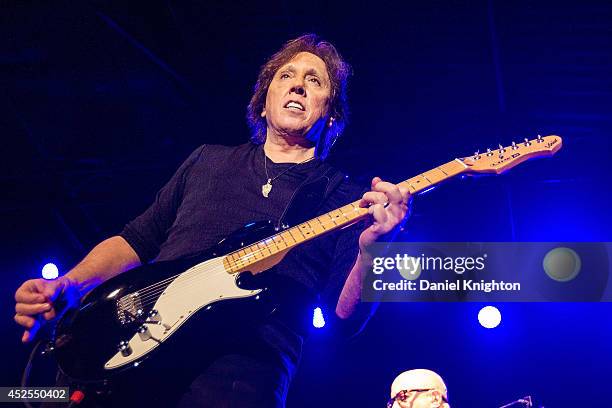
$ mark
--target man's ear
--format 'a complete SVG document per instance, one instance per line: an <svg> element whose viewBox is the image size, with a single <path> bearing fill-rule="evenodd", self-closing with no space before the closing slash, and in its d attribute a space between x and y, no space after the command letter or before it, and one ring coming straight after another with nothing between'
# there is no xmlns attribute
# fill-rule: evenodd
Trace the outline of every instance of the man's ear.
<svg viewBox="0 0 612 408"><path fill-rule="evenodd" d="M261 113L260 115L262 118L266 116L266 112L265 108L264 108Z"/></svg>

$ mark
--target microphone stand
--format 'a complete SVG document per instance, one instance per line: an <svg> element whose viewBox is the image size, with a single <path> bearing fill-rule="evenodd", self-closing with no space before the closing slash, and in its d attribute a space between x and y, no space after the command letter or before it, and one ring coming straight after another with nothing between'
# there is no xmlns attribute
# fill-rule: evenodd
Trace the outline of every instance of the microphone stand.
<svg viewBox="0 0 612 408"><path fill-rule="evenodd" d="M500 407L498 408L507 408L513 406L517 404L524 404L526 408L531 408L533 407L532 400L531 396L526 396L524 397L516 400Z"/></svg>

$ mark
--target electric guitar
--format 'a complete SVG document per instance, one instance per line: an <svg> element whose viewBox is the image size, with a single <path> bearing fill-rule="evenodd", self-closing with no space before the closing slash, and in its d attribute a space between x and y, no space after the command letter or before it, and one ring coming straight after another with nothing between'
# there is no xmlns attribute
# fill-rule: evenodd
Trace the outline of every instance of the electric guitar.
<svg viewBox="0 0 612 408"><path fill-rule="evenodd" d="M147 264L121 274L100 285L83 298L80 305L65 312L54 329L53 344L54 354L63 373L80 382L94 382L106 379L120 371L137 366L155 351L161 351L174 334L187 328L196 315L213 320L217 316L238 305L241 310L256 310L266 294L266 288L250 286L248 278L272 268L294 247L332 231L349 226L368 216L368 209L358 206L360 201L356 201L297 225L280 230L274 230L271 223L255 223L225 239L218 245L195 258ZM456 159L399 183L414 195L427 190L440 182L461 174L491 173L499 174L531 158L549 156L557 152L563 146L560 136L550 135L508 146Z"/></svg>

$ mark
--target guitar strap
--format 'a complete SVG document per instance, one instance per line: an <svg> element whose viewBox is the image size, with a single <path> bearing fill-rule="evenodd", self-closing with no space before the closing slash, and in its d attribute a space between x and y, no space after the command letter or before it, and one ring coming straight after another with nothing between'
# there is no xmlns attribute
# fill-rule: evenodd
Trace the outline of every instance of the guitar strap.
<svg viewBox="0 0 612 408"><path fill-rule="evenodd" d="M280 229L284 227L296 225L307 220L315 217L322 207L326 200L341 183L344 178L343 173L326 163L324 163L315 169L298 187L294 192L277 223L276 227Z"/></svg>
<svg viewBox="0 0 612 408"><path fill-rule="evenodd" d="M312 326L312 314L307 311L312 309L312 305L317 301L319 295L305 290L303 286L291 278L277 274L260 274L255 277L263 280L263 285L272 289L272 301L275 305L271 317L301 336L306 336ZM295 191L276 226L278 228L293 226L315 217L320 211L328 198L345 179L344 174L325 162L306 178Z"/></svg>

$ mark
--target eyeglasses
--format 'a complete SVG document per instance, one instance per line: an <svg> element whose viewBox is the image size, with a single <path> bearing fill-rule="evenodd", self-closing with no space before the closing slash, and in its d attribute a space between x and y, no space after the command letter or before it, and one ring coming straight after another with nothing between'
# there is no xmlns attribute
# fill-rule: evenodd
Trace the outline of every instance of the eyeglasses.
<svg viewBox="0 0 612 408"><path fill-rule="evenodd" d="M388 400L387 404L387 408L392 408L393 405L395 401L403 402L407 401L411 393L423 392L435 390L435 388L430 388L428 389L419 389L403 390L399 391L396 395ZM448 402L447 398L443 395L442 396L442 400L447 403L449 403Z"/></svg>
<svg viewBox="0 0 612 408"><path fill-rule="evenodd" d="M392 408L393 405L395 401L403 402L407 401L411 393L424 392L434 390L434 388L430 388L428 389L419 389L403 390L399 391L396 395L388 400L387 404L387 408Z"/></svg>

